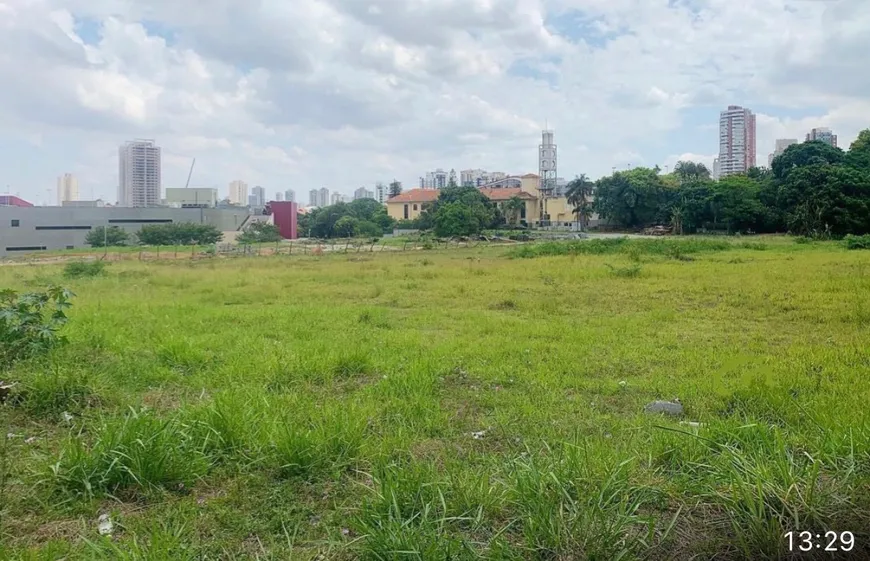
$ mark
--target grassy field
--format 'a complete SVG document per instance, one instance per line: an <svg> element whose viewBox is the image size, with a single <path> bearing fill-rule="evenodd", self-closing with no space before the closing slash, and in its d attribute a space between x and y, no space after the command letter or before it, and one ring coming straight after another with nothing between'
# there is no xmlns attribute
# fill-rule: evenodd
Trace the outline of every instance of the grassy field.
<svg viewBox="0 0 870 561"><path fill-rule="evenodd" d="M1 267L0 286L26 291L58 283L75 291L65 347L0 375L20 383L0 412L0 524L0 559L397 559L773 559L787 557L785 531L854 532L854 559L870 555L870 255L834 244L768 238L745 243L733 240L582 242L376 254L276 257L184 262L112 262L100 278L64 279L62 265ZM681 419L647 415L642 410L650 400L675 398L686 408ZM114 526L111 538L97 532L97 516L109 513Z"/></svg>

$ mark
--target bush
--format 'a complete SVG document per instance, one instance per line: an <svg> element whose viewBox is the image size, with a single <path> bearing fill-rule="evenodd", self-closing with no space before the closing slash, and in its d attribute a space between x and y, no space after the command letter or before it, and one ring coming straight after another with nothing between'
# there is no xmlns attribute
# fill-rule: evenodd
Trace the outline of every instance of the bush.
<svg viewBox="0 0 870 561"><path fill-rule="evenodd" d="M72 279L78 278L99 276L105 274L105 263L102 261L75 261L67 264L64 268L64 277Z"/></svg>
<svg viewBox="0 0 870 561"><path fill-rule="evenodd" d="M852 235L847 235L844 240L846 248L850 250L863 249L870 249L870 234L860 236Z"/></svg>
<svg viewBox="0 0 870 561"><path fill-rule="evenodd" d="M241 235L238 235L237 242L241 244L266 243L275 243L280 242L283 238L277 225L256 221L245 228Z"/></svg>
<svg viewBox="0 0 870 561"><path fill-rule="evenodd" d="M66 342L66 338L58 334L58 330L68 321L64 311L71 306L69 299L75 295L64 288L53 286L44 291L18 295L15 291L9 290L0 291L0 368L8 367L18 361L46 353L51 349Z"/></svg>
<svg viewBox="0 0 870 561"><path fill-rule="evenodd" d="M191 223L169 223L143 226L137 234L140 244L153 246L170 245L210 245L220 242L223 236L222 232L212 225Z"/></svg>

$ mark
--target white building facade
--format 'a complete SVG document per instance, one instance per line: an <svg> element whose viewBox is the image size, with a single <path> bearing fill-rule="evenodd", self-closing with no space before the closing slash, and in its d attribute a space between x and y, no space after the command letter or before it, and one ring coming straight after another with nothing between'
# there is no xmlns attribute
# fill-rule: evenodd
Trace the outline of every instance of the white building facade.
<svg viewBox="0 0 870 561"><path fill-rule="evenodd" d="M723 177L734 174L745 173L751 168L756 166L756 118L751 110L738 106L730 106L720 113L719 132L719 176Z"/></svg>
<svg viewBox="0 0 870 561"><path fill-rule="evenodd" d="M161 149L152 140L134 140L126 143L119 148L119 173L118 206L135 208L154 207L161 205L162 180Z"/></svg>

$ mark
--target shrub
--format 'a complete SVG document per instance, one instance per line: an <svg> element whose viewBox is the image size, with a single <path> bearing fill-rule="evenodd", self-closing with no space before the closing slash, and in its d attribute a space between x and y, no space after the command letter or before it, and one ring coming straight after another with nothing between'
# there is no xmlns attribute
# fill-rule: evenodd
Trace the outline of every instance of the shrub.
<svg viewBox="0 0 870 561"><path fill-rule="evenodd" d="M846 248L850 250L861 249L870 249L870 234L860 236L852 235L847 235L845 239L845 244Z"/></svg>
<svg viewBox="0 0 870 561"><path fill-rule="evenodd" d="M78 278L99 276L105 274L105 262L96 260L94 261L76 261L67 263L64 268L64 277L72 279Z"/></svg>
<svg viewBox="0 0 870 561"><path fill-rule="evenodd" d="M44 292L37 292L18 295L15 291L7 290L0 291L0 368L8 367L17 361L46 353L51 349L66 342L66 338L58 334L58 330L68 321L64 311L71 306L70 299L75 294L63 288L52 285Z"/></svg>
<svg viewBox="0 0 870 561"><path fill-rule="evenodd" d="M642 272L642 267L639 263L635 263L627 267L615 267L609 264L604 265L609 268L611 275L622 278L635 278L640 276Z"/></svg>
<svg viewBox="0 0 870 561"><path fill-rule="evenodd" d="M93 247L120 246L125 246L129 239L129 234L121 228L117 226L110 226L107 228L104 226L98 226L89 232L85 239L86 243Z"/></svg>
<svg viewBox="0 0 870 561"><path fill-rule="evenodd" d="M275 243L280 242L283 238L277 225L257 221L246 227L242 233L237 238L237 242L241 244L266 243Z"/></svg>

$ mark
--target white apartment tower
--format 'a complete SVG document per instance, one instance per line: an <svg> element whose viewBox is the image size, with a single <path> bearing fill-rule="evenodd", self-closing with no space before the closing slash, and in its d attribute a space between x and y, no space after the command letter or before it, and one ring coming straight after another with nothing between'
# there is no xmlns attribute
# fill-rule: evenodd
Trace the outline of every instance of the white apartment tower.
<svg viewBox="0 0 870 561"><path fill-rule="evenodd" d="M379 203L384 204L388 198L388 189L386 185L382 183L378 182L375 187L375 198Z"/></svg>
<svg viewBox="0 0 870 561"><path fill-rule="evenodd" d="M296 202L295 191L291 189L287 189L284 194L284 197L285 201L294 202Z"/></svg>
<svg viewBox="0 0 870 561"><path fill-rule="evenodd" d="M126 143L119 148L119 172L118 205L124 207L154 207L160 205L162 192L161 159L161 150L153 140L137 139Z"/></svg>
<svg viewBox="0 0 870 561"><path fill-rule="evenodd" d="M318 191L318 204L315 206L324 207L330 205L330 193L329 189L324 187Z"/></svg>
<svg viewBox="0 0 870 561"><path fill-rule="evenodd" d="M234 205L245 206L248 201L248 186L246 182L239 180L235 180L229 184L229 189L228 196L230 203Z"/></svg>
<svg viewBox="0 0 870 561"><path fill-rule="evenodd" d="M833 147L837 148L837 135L833 134L830 128L823 127L819 128L813 128L806 136L806 141L821 141Z"/></svg>
<svg viewBox="0 0 870 561"><path fill-rule="evenodd" d="M62 176L58 177L57 184L57 202L58 206L63 206L63 203L69 201L79 201L79 192L78 183L76 177L70 173L66 173Z"/></svg>
<svg viewBox="0 0 870 561"><path fill-rule="evenodd" d="M747 172L751 168L756 166L756 118L750 109L732 105L720 113L719 140L719 157L720 177Z"/></svg>

